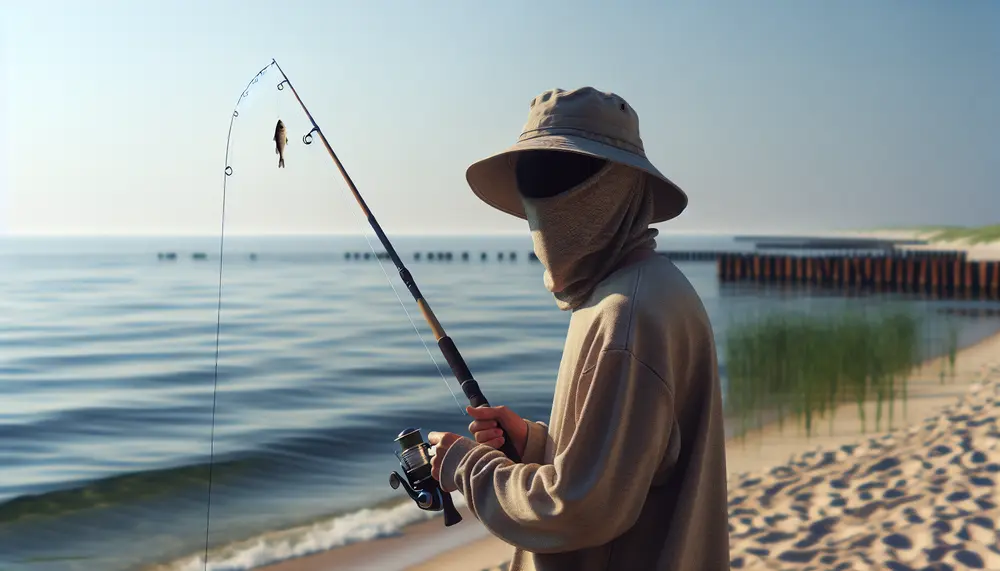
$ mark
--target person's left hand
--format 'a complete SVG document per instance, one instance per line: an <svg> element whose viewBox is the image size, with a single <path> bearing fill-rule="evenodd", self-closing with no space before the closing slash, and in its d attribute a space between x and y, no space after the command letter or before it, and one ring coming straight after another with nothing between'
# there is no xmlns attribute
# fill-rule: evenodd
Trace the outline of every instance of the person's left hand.
<svg viewBox="0 0 1000 571"><path fill-rule="evenodd" d="M441 465L444 456L450 447L461 437L456 434L448 432L429 432L427 442L432 446L431 451L432 455L431 462L431 475L440 485L443 492L450 493L456 489L446 489L440 478Z"/></svg>

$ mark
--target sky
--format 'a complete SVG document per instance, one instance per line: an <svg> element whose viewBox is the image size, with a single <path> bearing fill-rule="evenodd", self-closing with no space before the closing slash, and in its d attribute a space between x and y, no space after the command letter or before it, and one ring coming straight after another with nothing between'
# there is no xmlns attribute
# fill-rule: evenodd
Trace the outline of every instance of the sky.
<svg viewBox="0 0 1000 571"><path fill-rule="evenodd" d="M621 95L637 110L647 154L655 165L689 194L689 207L678 219L656 226L665 233L774 233L935 224L981 225L1000 220L1000 1L706 1L424 1L75 1L3 2L0 34L0 234L219 234L229 118L247 82L274 57L288 75L388 234L526 233L526 223L494 210L474 197L464 178L467 166L516 142L533 97L546 89L589 86ZM310 125L288 90L277 91L278 76L272 69L252 88L233 124L225 206L226 234L299 234L357 233L367 228L355 202L321 145L300 142ZM277 117L289 126L286 169L278 169L272 138Z"/></svg>

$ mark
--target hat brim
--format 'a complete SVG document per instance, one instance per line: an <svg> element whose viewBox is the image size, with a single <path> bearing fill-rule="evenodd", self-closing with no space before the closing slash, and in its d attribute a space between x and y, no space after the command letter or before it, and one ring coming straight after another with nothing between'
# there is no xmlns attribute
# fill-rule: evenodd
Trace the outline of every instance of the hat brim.
<svg viewBox="0 0 1000 571"><path fill-rule="evenodd" d="M513 157L520 152L535 150L552 150L576 153L604 159L635 168L648 174L648 188L652 192L654 203L652 223L664 222L680 215L687 206L688 198L684 191L660 172L649 160L642 156L601 142L573 135L557 135L553 134L522 141L503 151L474 163L467 169L466 179L474 194L487 204L503 212L522 219L526 219L521 197L517 189Z"/></svg>

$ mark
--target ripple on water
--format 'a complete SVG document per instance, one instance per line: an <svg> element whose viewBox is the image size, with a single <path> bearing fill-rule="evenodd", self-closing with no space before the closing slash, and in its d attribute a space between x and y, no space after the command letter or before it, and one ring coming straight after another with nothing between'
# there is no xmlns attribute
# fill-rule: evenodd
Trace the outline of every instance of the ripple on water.
<svg viewBox="0 0 1000 571"><path fill-rule="evenodd" d="M257 264L226 257L217 392L215 374L218 265L182 259L167 264L155 261L155 250L217 252L217 239L203 245L157 245L151 255L111 258L64 257L57 263L35 259L0 273L0 382L6 391L0 402L0 513L11 497L42 493L41 503L17 507L50 514L29 526L23 518L0 534L0 551L5 555L108 553L111 560L81 562L80 567L121 571L154 554L194 552L204 539L204 464L214 448L219 479L213 486L213 538L219 541L262 532L276 521L291 524L393 496L383 476L394 467L393 439L404 426L464 432L470 419L458 410L466 402L418 309L388 263L386 268L432 358L425 350L378 265L339 261L326 250L283 258L262 250ZM542 284L540 265L478 262L479 246L468 246L475 263L414 264L411 269L424 294L493 404L506 404L529 418L546 419L569 313L560 311ZM711 264L684 266L705 300L717 333L739 315L779 307L782 299L728 291L721 297ZM211 441L213 403L216 429Z"/></svg>

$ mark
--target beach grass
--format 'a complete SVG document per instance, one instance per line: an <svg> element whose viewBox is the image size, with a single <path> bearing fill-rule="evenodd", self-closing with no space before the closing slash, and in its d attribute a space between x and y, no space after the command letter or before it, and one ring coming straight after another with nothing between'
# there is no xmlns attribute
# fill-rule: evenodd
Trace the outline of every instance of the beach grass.
<svg viewBox="0 0 1000 571"><path fill-rule="evenodd" d="M959 226L939 225L884 227L874 228L870 231L898 231L911 232L923 239L936 243L962 241L970 245L983 244L1000 241L1000 224L980 226Z"/></svg>
<svg viewBox="0 0 1000 571"><path fill-rule="evenodd" d="M979 244L1000 241L1000 224L976 227L955 227L940 229L933 232L931 239L934 241L955 241L962 240L970 244Z"/></svg>
<svg viewBox="0 0 1000 571"><path fill-rule="evenodd" d="M910 373L921 361L921 324L919 318L906 311L866 313L850 311L825 315L811 315L800 313L777 313L752 321L737 323L727 330L725 354L728 381L727 412L738 421L740 434L763 423L766 417L776 418L780 431L789 417L811 437L820 419L828 418L832 432L834 411L842 402L854 402L858 407L862 433L873 420L875 430L880 430L885 419L888 429L892 427L894 404L901 399L904 410ZM875 401L875 419L866 418L866 402Z"/></svg>
<svg viewBox="0 0 1000 571"><path fill-rule="evenodd" d="M958 336L957 329L952 325L948 329L947 346L947 363L949 376L951 380L954 380L955 374L955 369L958 350ZM945 362L942 362L942 369L941 380L943 384L945 378L944 371Z"/></svg>

